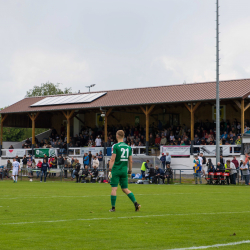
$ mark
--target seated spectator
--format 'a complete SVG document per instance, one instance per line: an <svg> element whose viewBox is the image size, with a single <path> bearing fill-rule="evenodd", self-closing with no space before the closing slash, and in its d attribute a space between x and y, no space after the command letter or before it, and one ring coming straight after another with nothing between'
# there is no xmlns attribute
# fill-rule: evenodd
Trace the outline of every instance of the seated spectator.
<svg viewBox="0 0 250 250"><path fill-rule="evenodd" d="M167 141L165 136L163 134L160 142L160 145L166 145Z"/></svg>
<svg viewBox="0 0 250 250"><path fill-rule="evenodd" d="M89 178L90 182L93 182L93 180L97 181L98 175L98 170L96 166L93 166L93 170L91 171L89 175L90 175Z"/></svg>
<svg viewBox="0 0 250 250"><path fill-rule="evenodd" d="M224 174L225 170L224 164L223 164L220 162L218 162L216 168L215 172L223 172Z"/></svg>
<svg viewBox="0 0 250 250"><path fill-rule="evenodd" d="M160 184L160 179L162 179L164 185L164 178L165 180L164 175L164 171L160 168L157 166L155 167L156 171L155 169L154 183L157 184L157 183Z"/></svg>
<svg viewBox="0 0 250 250"><path fill-rule="evenodd" d="M167 184L170 184L170 179L174 178L173 177L173 172L171 166L170 168L170 164L166 164L166 169L164 175L164 176L167 180Z"/></svg>
<svg viewBox="0 0 250 250"><path fill-rule="evenodd" d="M155 175L155 170L153 166L151 165L153 164L151 164L148 170L148 172L145 176L146 181L148 178L150 181L151 176L153 180Z"/></svg>
<svg viewBox="0 0 250 250"><path fill-rule="evenodd" d="M82 171L82 175L80 177L79 182L81 182L81 179L86 180L86 178L87 178L89 174L88 165L85 165L85 167Z"/></svg>

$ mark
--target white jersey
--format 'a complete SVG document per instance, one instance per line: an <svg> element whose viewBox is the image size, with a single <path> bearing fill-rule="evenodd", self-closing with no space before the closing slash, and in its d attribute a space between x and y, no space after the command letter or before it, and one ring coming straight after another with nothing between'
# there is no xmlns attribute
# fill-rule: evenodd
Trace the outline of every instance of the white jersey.
<svg viewBox="0 0 250 250"><path fill-rule="evenodd" d="M20 163L16 161L12 163L13 169L14 170L19 170L20 164Z"/></svg>

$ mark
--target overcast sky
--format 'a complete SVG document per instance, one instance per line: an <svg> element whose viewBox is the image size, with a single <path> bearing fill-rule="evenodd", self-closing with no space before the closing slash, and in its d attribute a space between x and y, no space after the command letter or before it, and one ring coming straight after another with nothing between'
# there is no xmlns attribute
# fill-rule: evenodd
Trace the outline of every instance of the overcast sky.
<svg viewBox="0 0 250 250"><path fill-rule="evenodd" d="M96 84L92 91L143 87L189 83L215 80L215 18L215 0L66 0L0 0L0 48L1 52L0 69L0 107L8 106L23 98L27 90L48 81L55 83L62 83L62 88L71 87L73 92L85 92L87 85ZM250 78L250 0L220 0L221 62L221 80L245 78Z"/></svg>

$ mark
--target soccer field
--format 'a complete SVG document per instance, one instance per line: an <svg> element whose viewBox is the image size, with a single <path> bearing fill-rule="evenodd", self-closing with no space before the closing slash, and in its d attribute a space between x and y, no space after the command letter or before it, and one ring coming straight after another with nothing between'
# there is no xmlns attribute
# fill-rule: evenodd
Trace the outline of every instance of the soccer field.
<svg viewBox="0 0 250 250"><path fill-rule="evenodd" d="M250 191L248 186L218 186L196 185L141 185L131 184L129 187L142 207L140 212L135 212L134 207L130 200L119 189L117 198L116 213L110 213L110 184L87 184L67 182L53 182L41 183L35 181L31 183L26 181L15 183L8 181L0 181L1 192L0 203L0 249L144 249L206 249L197 247L204 246L220 245L208 249L250 249L249 223L250 219Z"/></svg>

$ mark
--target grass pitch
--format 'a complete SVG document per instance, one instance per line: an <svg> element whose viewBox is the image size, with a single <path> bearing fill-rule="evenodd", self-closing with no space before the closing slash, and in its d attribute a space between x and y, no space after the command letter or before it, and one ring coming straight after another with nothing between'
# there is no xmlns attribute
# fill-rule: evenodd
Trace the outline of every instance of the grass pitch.
<svg viewBox="0 0 250 250"><path fill-rule="evenodd" d="M135 212L133 204L119 189L117 198L116 213L107 212L110 208L110 184L86 184L67 182L52 182L48 179L47 183L20 181L16 184L9 181L0 181L1 194L0 199L0 249L111 249L166 249L187 248L197 246L210 246L216 244L224 244L250 240L249 230L250 216L250 191L248 186L218 186L196 185L141 185L131 184L129 187L142 207L140 212ZM219 247L219 249L250 249L250 244L239 244L241 245Z"/></svg>

